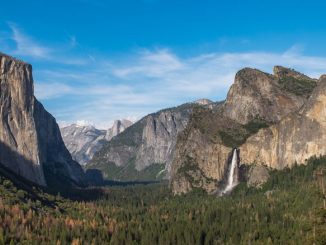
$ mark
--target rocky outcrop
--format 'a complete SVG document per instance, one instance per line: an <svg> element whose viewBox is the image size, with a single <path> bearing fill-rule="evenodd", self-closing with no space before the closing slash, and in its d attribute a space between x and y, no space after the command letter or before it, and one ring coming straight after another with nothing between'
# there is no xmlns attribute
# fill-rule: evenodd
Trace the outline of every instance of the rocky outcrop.
<svg viewBox="0 0 326 245"><path fill-rule="evenodd" d="M225 172L225 165L233 148L227 147L220 143L213 143L197 129L188 132L185 132L179 136L178 143L176 147L175 157L172 164L171 173L171 186L172 190L175 194L186 193L194 188L201 188L205 187L206 192L212 193L216 191L217 187L217 180L222 180ZM182 138L186 136L186 140Z"/></svg>
<svg viewBox="0 0 326 245"><path fill-rule="evenodd" d="M317 82L317 79L313 79L305 75L304 74L294 70L295 69L290 69L285 67L279 66L275 66L273 70L274 76L278 78L279 79L283 79L292 78L297 79L302 81L307 80L305 81Z"/></svg>
<svg viewBox="0 0 326 245"><path fill-rule="evenodd" d="M246 68L239 71L236 75L234 84L230 88L226 101L217 108L210 110L195 111L193 114L187 127L180 136L177 143L174 160L172 166L170 185L174 194L184 193L194 188L201 188L210 193L215 191L212 187L213 182L217 187L223 179L227 170L227 159L233 147L238 147L245 143L248 137L257 133L260 128L264 128L276 124L281 120L292 113L300 110L307 101L307 99L316 85L317 81L293 70L282 67L274 67L274 75L268 74L255 69ZM192 170L186 166L194 165L198 170L196 174L189 174ZM241 148L241 159L243 156L245 149ZM203 180L212 179L209 183ZM192 178L185 178L190 175ZM261 144L256 141L255 144Z"/></svg>
<svg viewBox="0 0 326 245"><path fill-rule="evenodd" d="M265 73L255 69L246 68L240 71L236 74L235 81L228 93L224 108L224 115L242 124L246 124L256 118L260 118L273 123L278 121L283 117L291 112L299 109L305 102L306 98L292 91L288 91L280 84L281 80L289 77L299 79L304 76L304 79L315 83L315 81L295 71L277 66L274 69L275 74L273 75Z"/></svg>
<svg viewBox="0 0 326 245"><path fill-rule="evenodd" d="M60 132L55 120L34 97L34 93L32 73L32 67L28 64L22 62L0 53L0 154L0 163L17 174L35 183L45 186L53 186L57 184L80 185L84 185L84 174L79 164L73 161L62 140Z"/></svg>
<svg viewBox="0 0 326 245"><path fill-rule="evenodd" d="M272 168L281 169L285 167L290 167L296 163L305 163L307 159L313 156L326 155L326 149L325 147L326 137L326 75L321 77L318 85L306 104L301 110L286 117L277 124L265 129L261 130L256 134L250 137L245 144L241 147L242 156L242 162L248 164L252 163L261 164L265 164Z"/></svg>
<svg viewBox="0 0 326 245"><path fill-rule="evenodd" d="M195 103L199 105L207 105L215 103L214 102L208 99L199 99L194 102Z"/></svg>
<svg viewBox="0 0 326 245"><path fill-rule="evenodd" d="M172 160L172 154L175 146L177 134L182 131L186 124L188 119L187 117L183 117L181 112L175 112L167 110L156 115L149 115L146 119L146 125L144 128L142 135L142 143L139 148L136 155L136 159L135 166L137 170L141 170L154 163L165 163L168 170L170 169L170 164Z"/></svg>
<svg viewBox="0 0 326 245"><path fill-rule="evenodd" d="M87 164L91 160L95 153L99 151L104 145L114 137L123 131L133 123L128 120L125 119L121 120L116 120L111 128L107 130L101 130L97 129L93 126L89 125L84 125L74 124L61 128L61 133L64 141L67 148L71 154L74 160L83 165Z"/></svg>
<svg viewBox="0 0 326 245"><path fill-rule="evenodd" d="M146 116L115 137L95 155L92 161L87 166L87 168L96 168L102 171L105 178L124 180L152 180L164 178L169 178L171 164L178 134L183 131L188 121L193 105L198 103L189 103L173 108L166 109ZM200 103L208 103L208 99Z"/></svg>
<svg viewBox="0 0 326 245"><path fill-rule="evenodd" d="M114 137L120 133L122 132L133 124L131 121L124 119L120 120L115 120L113 126L109 129L107 131L105 137L106 140L109 141Z"/></svg>
<svg viewBox="0 0 326 245"><path fill-rule="evenodd" d="M96 152L100 150L107 141L105 140L106 130L99 130L92 126L81 126L77 124L73 124L68 126L67 126L60 129L65 144L67 148L71 154L74 160L83 165L90 161L90 160Z"/></svg>

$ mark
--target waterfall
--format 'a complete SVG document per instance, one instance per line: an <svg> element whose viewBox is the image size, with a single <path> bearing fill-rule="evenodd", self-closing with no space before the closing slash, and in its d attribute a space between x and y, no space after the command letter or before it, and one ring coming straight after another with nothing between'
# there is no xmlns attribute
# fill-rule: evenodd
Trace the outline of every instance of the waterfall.
<svg viewBox="0 0 326 245"><path fill-rule="evenodd" d="M227 180L227 184L222 192L223 195L229 193L238 183L238 153L236 147L233 151L233 153L230 168L228 172Z"/></svg>

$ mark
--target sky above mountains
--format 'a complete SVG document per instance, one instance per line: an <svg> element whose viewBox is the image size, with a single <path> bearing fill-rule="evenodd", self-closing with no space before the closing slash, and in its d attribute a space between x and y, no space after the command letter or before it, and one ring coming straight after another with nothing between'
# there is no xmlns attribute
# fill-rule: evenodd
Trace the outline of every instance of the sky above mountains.
<svg viewBox="0 0 326 245"><path fill-rule="evenodd" d="M168 107L203 98L208 98L215 101L224 99L238 69L249 66L272 72L273 65L285 65L317 78L326 71L326 21L324 13L326 3L322 1L248 1L136 0L62 0L52 1L36 0L32 1L10 0L1 2L0 28L0 51L27 61L33 65L36 96L57 119L62 124L77 122L83 123L90 122L100 128L108 128L114 119L125 118L135 120L149 113Z"/></svg>

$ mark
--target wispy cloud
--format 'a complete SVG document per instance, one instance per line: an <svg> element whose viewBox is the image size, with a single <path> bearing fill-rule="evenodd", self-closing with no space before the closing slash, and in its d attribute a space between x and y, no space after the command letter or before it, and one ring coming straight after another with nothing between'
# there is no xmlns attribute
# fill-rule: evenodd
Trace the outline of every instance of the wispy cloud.
<svg viewBox="0 0 326 245"><path fill-rule="evenodd" d="M34 38L27 34L16 24L12 22L8 22L8 24L10 31L5 33L2 38L3 50L15 56L22 58L30 58L34 60L42 60L48 62L53 62L68 65L85 65L91 62L91 58L87 55L82 56L74 55L72 51L78 44L76 37L73 35L69 35L68 42L60 45L54 46L45 45L41 43ZM14 43L14 45L6 45L8 40Z"/></svg>
<svg viewBox="0 0 326 245"><path fill-rule="evenodd" d="M277 53L257 51L221 53L203 53L190 57L182 57L168 48L144 49L134 51L116 58L109 58L104 55L100 56L85 52L76 54L68 51L78 44L75 36L71 35L63 48L53 45L43 45L35 39L26 34L12 23L10 38L16 45L10 54L37 58L36 63L41 65L34 70L34 77L36 82L35 89L36 96L44 103L47 109L61 122L70 123L80 120L91 122L101 128L107 128L116 118L130 118L134 120L157 110L202 98L208 98L214 100L220 100L224 99L237 71L245 67L254 67L270 73L274 65L281 65L293 68L317 78L326 71L326 57L305 56L303 46L294 45L283 52ZM7 44L8 38L2 38L0 42ZM46 66L41 62L46 61Z"/></svg>
<svg viewBox="0 0 326 245"><path fill-rule="evenodd" d="M228 88L232 83L236 72L243 67L252 67L271 72L274 65L283 65L296 69L316 78L325 71L326 58L302 55L302 50L295 47L291 47L282 53L258 52L230 53L217 53L201 54L193 57L183 58L167 49L144 50L128 55L124 58L120 56L119 61L103 59L97 61L96 65L85 70L53 72L44 72L44 82L48 77L60 79L64 83L69 84L74 87L69 89L64 86L54 85L60 93L54 96L71 97L82 98L80 104L67 105L64 109L56 109L55 113L61 118L68 118L72 121L81 120L93 121L95 125L102 127L108 126L108 122L112 122L114 118L130 117L139 118L144 115L162 108L176 105L205 97L215 100L220 100L225 98ZM47 99L44 93L43 100L53 99L53 94L49 94Z"/></svg>
<svg viewBox="0 0 326 245"><path fill-rule="evenodd" d="M48 58L50 55L51 51L50 49L39 44L34 40L28 36L23 33L14 23L9 23L9 25L12 31L12 37L11 35L12 40L14 40L16 44L16 50L13 51L13 54L16 55L29 56L39 58Z"/></svg>
<svg viewBox="0 0 326 245"><path fill-rule="evenodd" d="M73 87L70 86L66 84L58 83L54 82L56 83L37 83L35 90L35 92L37 95L38 99L42 100L49 99L53 99L59 97L66 96L64 95L70 94L74 91Z"/></svg>
<svg viewBox="0 0 326 245"><path fill-rule="evenodd" d="M70 44L70 46L74 48L75 47L76 47L78 43L77 40L75 36L69 36Z"/></svg>
<svg viewBox="0 0 326 245"><path fill-rule="evenodd" d="M149 77L159 77L164 74L179 70L183 68L183 64L175 54L166 49L162 49L155 52L151 52L147 50L138 53L139 54L133 62L127 66L123 67L119 67L113 70L113 74L119 77L124 78L131 76L136 76L140 74L145 74Z"/></svg>

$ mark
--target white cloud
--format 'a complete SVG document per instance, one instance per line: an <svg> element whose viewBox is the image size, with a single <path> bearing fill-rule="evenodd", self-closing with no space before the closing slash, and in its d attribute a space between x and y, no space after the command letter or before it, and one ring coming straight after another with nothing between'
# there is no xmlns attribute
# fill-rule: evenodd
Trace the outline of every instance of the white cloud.
<svg viewBox="0 0 326 245"><path fill-rule="evenodd" d="M15 24L11 23L9 23L9 25L12 31L12 35L11 37L14 42L15 40L16 46L16 50L13 51L13 54L16 55L29 56L39 58L48 58L51 52L51 50L50 49L39 44L31 38L23 33Z"/></svg>
<svg viewBox="0 0 326 245"><path fill-rule="evenodd" d="M131 64L127 64L127 66L122 67L118 67L112 71L114 75L119 76L117 77L125 78L129 76L136 76L139 74L144 74L149 77L158 77L164 74L182 69L184 64L180 61L178 57L165 48L161 50L157 50L156 52L152 52L147 50L139 53L139 55Z"/></svg>
<svg viewBox="0 0 326 245"><path fill-rule="evenodd" d="M43 71L43 82L54 78L60 80L63 84L52 83L37 88L37 95L41 96L44 100L56 98L75 97L81 99L79 104L68 105L64 108L54 108L53 113L61 119L69 118L70 121L85 120L93 122L97 127L106 128L117 118L139 118L149 113L164 108L195 100L199 98L207 98L215 100L220 100L225 98L228 88L232 83L236 72L243 67L251 67L260 69L264 71L271 72L274 65L282 65L297 69L313 77L317 77L326 71L326 58L302 55L302 50L295 47L281 53L259 52L227 53L216 53L202 54L188 58L183 58L166 49L152 51L148 50L137 52L126 58L120 58L118 63L113 60L98 60L95 66L91 66L87 69L79 70L53 71L55 72ZM51 86L57 88L55 92L43 92L52 91Z"/></svg>
<svg viewBox="0 0 326 245"><path fill-rule="evenodd" d="M62 64L69 65L85 65L92 61L91 57L88 54L83 57L75 56L70 54L74 47L78 46L78 43L75 36L69 36L69 42L56 46L49 47L48 45L44 45L37 41L32 37L28 35L14 23L10 22L9 21L8 25L10 29L10 33L5 33L2 38L3 39L1 43L3 50L7 52L12 55L16 56L20 58L31 58L36 60L40 60ZM14 43L14 47L11 45L7 45L8 40Z"/></svg>
<svg viewBox="0 0 326 245"><path fill-rule="evenodd" d="M208 98L214 100L221 100L225 98L228 89L232 83L236 72L240 69L246 67L252 67L271 73L274 65L281 65L290 67L316 78L326 71L326 58L322 57L310 56L304 54L303 46L295 45L281 53L256 51L219 53L204 53L189 57L183 57L166 48L158 49L145 49L127 54L115 59L86 54L81 58L68 51L77 45L76 37L72 35L67 44L60 46L45 46L23 32L14 24L10 23L11 35L2 37L1 42L2 47L10 47L8 40L15 42L15 49L9 50L9 54L36 58L38 62L46 61L47 69L34 69L34 76L36 81L35 90L36 95L57 118L61 122L68 123L83 120L89 122L101 128L108 128L116 118L131 118L136 120L149 113L168 107L195 100L199 98Z"/></svg>
<svg viewBox="0 0 326 245"><path fill-rule="evenodd" d="M46 83L48 84L40 83L36 83L35 88L35 93L38 99L42 100L47 99L51 99L63 96L71 93L74 89L68 85L60 83Z"/></svg>

